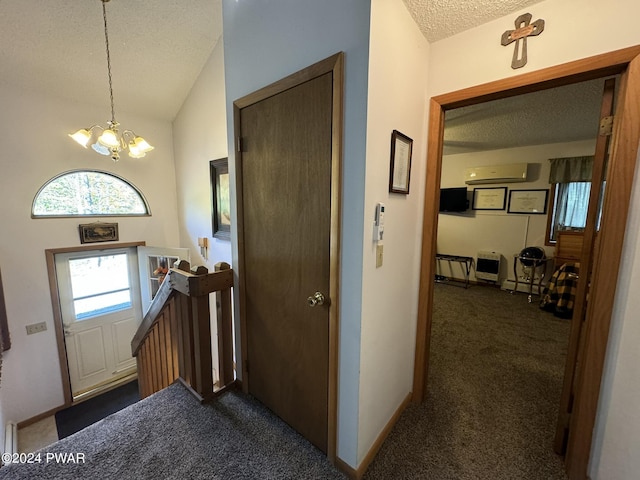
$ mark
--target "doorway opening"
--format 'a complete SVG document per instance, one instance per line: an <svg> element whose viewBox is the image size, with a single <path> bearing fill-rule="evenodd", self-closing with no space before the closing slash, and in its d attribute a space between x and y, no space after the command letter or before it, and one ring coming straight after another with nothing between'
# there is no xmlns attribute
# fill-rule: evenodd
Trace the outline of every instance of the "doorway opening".
<svg viewBox="0 0 640 480"><path fill-rule="evenodd" d="M640 102L640 47L631 47L626 49L562 65L432 98L430 108L426 188L423 230L423 239L414 384L414 400L421 401L425 400L429 353L437 237L439 184L442 165L444 115L447 110L499 98L503 98L622 73L622 85L618 99L613 141L607 172L607 195L604 201L601 229L597 243L597 253L594 257L588 304L585 308L585 321L572 322L572 336L574 331L582 338L575 346L575 358L579 360L580 369L575 370L576 360L565 373L565 382L573 383L572 411L566 418L569 428L565 465L570 478L585 478L589 458L612 310L629 205L640 133L637 128L637 106ZM594 251L595 238L590 244L584 246L583 251Z"/></svg>
<svg viewBox="0 0 640 480"><path fill-rule="evenodd" d="M516 464L525 472L546 468L545 477L563 476L562 460L553 450L571 323L539 308L541 276L547 283L554 272L554 246L546 246L547 216L551 214L551 204L534 205L530 210L515 202L518 194L546 200L552 187L549 159L561 157L594 156L605 80L599 79L446 111L445 115L440 185L441 191L461 190L468 205L460 209L440 207L437 228L437 258L467 258L478 265L469 274L453 261L436 260L436 277L441 279L434 288L431 337L429 397L432 405L428 412L440 411L436 417L446 418L447 400L456 397L459 416L449 417L451 431L468 433L444 438L437 443L461 449L470 448L464 458L475 458L478 463L494 456L503 457L505 470ZM515 257L524 249L532 247L546 250L546 264L526 272L535 280L532 303L527 302L530 281L524 281L522 264ZM469 174L491 169L501 173L525 163L526 180L517 182L488 175L481 181ZM487 275L483 262L495 262L495 274ZM462 290L454 286L467 286L467 274L472 287ZM587 211L587 202L580 207Z"/></svg>

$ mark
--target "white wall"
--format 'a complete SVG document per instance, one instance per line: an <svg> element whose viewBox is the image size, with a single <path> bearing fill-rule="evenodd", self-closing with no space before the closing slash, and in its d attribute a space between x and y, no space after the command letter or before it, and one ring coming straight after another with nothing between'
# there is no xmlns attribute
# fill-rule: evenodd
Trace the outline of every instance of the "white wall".
<svg viewBox="0 0 640 480"><path fill-rule="evenodd" d="M360 391L358 453L359 464L401 403L412 390L418 296L423 196L426 150L426 95L429 46L401 0L380 0L372 3L367 128L367 147L362 280L362 318L360 366ZM396 129L413 139L410 191L409 195L389 193L390 147L391 132ZM382 267L376 268L375 244L373 240L373 220L377 201L385 203L384 259Z"/></svg>
<svg viewBox="0 0 640 480"><path fill-rule="evenodd" d="M527 9L535 19L542 18L546 21L545 31L528 42L529 64L518 71L510 68L513 46L501 47L499 39L504 30L513 28L513 21L522 11L432 44L430 66L429 95L432 96L508 77L630 46L640 44L640 31L637 27L640 5L636 0L619 0L603 3L596 0L546 0ZM640 290L640 258L637 254L640 204L640 189L636 178L626 240L622 254L624 267L619 276L608 351L589 473L593 479L621 479L634 478L640 470L640 458L630 447L640 445L640 422L629 421L640 417L640 381L637 375L637 365L640 361L640 352L635 341L640 333L640 325L637 321L637 300L629 293ZM587 36L583 32L598 32Z"/></svg>
<svg viewBox="0 0 640 480"><path fill-rule="evenodd" d="M507 213L509 194L510 190L543 189L552 189L548 182L550 167L548 159L553 158L589 155L593 155L595 150L595 139L587 141L560 143L449 155L443 157L441 184L442 188L464 186L464 170L469 167L518 163L529 163L527 182L504 184L478 185L467 186L471 199L475 188L507 187L506 207L504 211L492 211L472 210L472 200L470 200L470 208L467 212L453 214L439 213L437 249L439 253L476 257L479 251L495 251L503 255L500 271L500 280L514 279L513 266L514 256L527 246L539 246L544 248L548 257L553 256L554 248L545 245L547 215L534 215L512 214ZM451 266L444 260L438 263L440 274L459 279L463 278L461 268L452 262ZM469 278L475 282L475 269ZM552 274L552 268L548 268L547 277Z"/></svg>
<svg viewBox="0 0 640 480"><path fill-rule="evenodd" d="M223 47L221 37L173 123L173 133L181 246L191 249L191 258L194 265L205 265L212 271L215 263L222 261L231 263L231 241L212 238L212 199L209 166L209 161L227 157L227 137ZM198 237L207 237L209 241L209 254L207 259L202 256L198 244Z"/></svg>
<svg viewBox="0 0 640 480"><path fill-rule="evenodd" d="M12 338L12 347L3 358L2 395L4 420L22 421L61 405L63 396L44 249L79 246L78 224L91 222L96 219L30 219L32 200L40 187L55 175L73 169L100 169L118 174L136 185L147 198L152 212L152 217L119 218L102 218L104 222L113 221L119 224L120 242L145 241L150 245L178 246L178 238L175 181L170 124L121 114L118 119L124 127L134 128L155 146L155 150L142 159L131 159L126 155L116 164L109 158L81 148L66 135L78 128L108 119L109 107L99 108L66 102L2 86L0 90L0 126L4 139L0 161L0 203L3 207L1 216L0 255L9 327ZM48 331L27 336L24 325L46 321Z"/></svg>
<svg viewBox="0 0 640 480"><path fill-rule="evenodd" d="M235 181L235 169L233 153L233 116L232 102L243 96L340 51L345 51L345 69L344 128L341 267L338 426L338 456L352 467L356 465L357 450L361 299L362 295L362 259L364 204L366 114L370 3L365 1L317 0L258 0L249 2L232 0L223 0L224 47L230 170L232 185ZM232 199L232 222L236 222L234 197ZM233 267L237 268L237 254L233 253ZM236 245L237 239L232 231L232 243Z"/></svg>
<svg viewBox="0 0 640 480"><path fill-rule="evenodd" d="M189 248L192 265L203 265L213 272L215 263L224 262L231 264L231 244L229 239L220 239L212 237L212 200L209 161L227 157L227 139L223 44L220 36L209 58L173 123L174 155L176 167L176 175L180 239L181 246ZM215 319L216 310L212 307L212 342L214 366L219 373L216 360L218 355L216 336L217 326ZM198 243L198 237L206 237L209 241L209 248L207 258L202 255ZM217 17L221 22L221 14Z"/></svg>

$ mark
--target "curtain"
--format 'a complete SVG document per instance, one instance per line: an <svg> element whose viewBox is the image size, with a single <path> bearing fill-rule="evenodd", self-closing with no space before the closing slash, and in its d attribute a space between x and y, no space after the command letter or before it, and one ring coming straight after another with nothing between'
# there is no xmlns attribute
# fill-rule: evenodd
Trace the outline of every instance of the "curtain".
<svg viewBox="0 0 640 480"><path fill-rule="evenodd" d="M551 166L549 180L550 184L560 183L581 182L589 182L591 181L594 158L593 156L584 156L580 157L570 157L549 159Z"/></svg>
<svg viewBox="0 0 640 480"><path fill-rule="evenodd" d="M557 207L556 212L556 225L562 230L585 227L587 214L591 183L589 182L574 182L570 183L563 183L558 186L556 203Z"/></svg>

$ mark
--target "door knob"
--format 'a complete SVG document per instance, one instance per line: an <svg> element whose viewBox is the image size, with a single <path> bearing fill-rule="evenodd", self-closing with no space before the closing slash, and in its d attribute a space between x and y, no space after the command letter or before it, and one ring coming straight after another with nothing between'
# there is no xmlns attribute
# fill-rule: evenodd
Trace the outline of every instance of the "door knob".
<svg viewBox="0 0 640 480"><path fill-rule="evenodd" d="M317 291L311 296L309 296L307 300L309 307L314 307L317 305L323 305L325 302L325 298L324 296L321 292Z"/></svg>

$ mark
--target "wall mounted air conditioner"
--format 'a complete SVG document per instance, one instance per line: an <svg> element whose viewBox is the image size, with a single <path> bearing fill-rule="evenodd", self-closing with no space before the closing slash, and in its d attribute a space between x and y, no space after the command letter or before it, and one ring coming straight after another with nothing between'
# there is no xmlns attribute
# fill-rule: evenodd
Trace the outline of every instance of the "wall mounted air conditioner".
<svg viewBox="0 0 640 480"><path fill-rule="evenodd" d="M465 169L464 175L466 184L481 184L506 183L523 182L527 180L527 163L518 163L516 164L510 164L490 166L483 166L473 167Z"/></svg>

